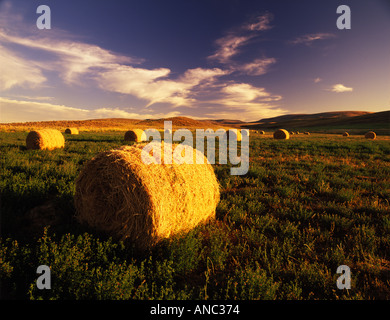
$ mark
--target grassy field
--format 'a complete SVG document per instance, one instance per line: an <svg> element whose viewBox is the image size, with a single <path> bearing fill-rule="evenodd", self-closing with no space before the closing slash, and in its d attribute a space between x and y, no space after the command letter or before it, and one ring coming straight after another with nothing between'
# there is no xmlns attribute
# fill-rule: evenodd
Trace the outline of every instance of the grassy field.
<svg viewBox="0 0 390 320"><path fill-rule="evenodd" d="M124 245L77 224L74 219L74 182L83 164L98 152L123 145L123 132L83 133L77 136L66 136L66 148L54 151L26 151L25 145L26 132L0 132L1 180L1 221L0 264L1 298L16 299L321 299L390 299L390 139L379 135L378 140L370 141L360 136L342 137L338 135L314 134L309 136L297 135L286 141L273 140L271 134L250 136L250 170L245 176L230 176L230 165L213 165L221 186L221 200L217 209L217 219L186 234L164 241L148 253L141 254ZM36 286L36 268L43 263L51 267L52 290L38 290ZM338 265L348 265L351 270L351 290L337 290L336 281L339 276L336 272Z"/></svg>

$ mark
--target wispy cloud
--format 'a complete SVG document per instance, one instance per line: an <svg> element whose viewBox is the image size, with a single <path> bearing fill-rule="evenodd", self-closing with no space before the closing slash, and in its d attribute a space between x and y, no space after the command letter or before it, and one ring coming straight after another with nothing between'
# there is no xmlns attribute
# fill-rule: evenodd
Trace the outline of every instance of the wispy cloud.
<svg viewBox="0 0 390 320"><path fill-rule="evenodd" d="M235 30L231 31L225 36L216 40L217 49L214 54L209 56L208 58L225 64L230 62L232 57L236 55L240 52L240 48L246 45L252 39L259 35L259 31L264 31L272 28L270 24L273 17L271 14L267 13L257 17L253 22L244 24L240 27Z"/></svg>
<svg viewBox="0 0 390 320"><path fill-rule="evenodd" d="M289 42L290 44L294 44L294 45L298 44L311 45L313 41L322 40L333 38L337 36L336 35L331 33L314 33L312 34L308 34L300 36Z"/></svg>
<svg viewBox="0 0 390 320"><path fill-rule="evenodd" d="M353 88L351 87L347 87L342 84L336 84L334 85L329 90L329 91L336 92L336 93L351 92L353 91Z"/></svg>
<svg viewBox="0 0 390 320"><path fill-rule="evenodd" d="M43 74L41 70L37 65L30 61L24 59L14 52L9 50L4 47L0 45L0 90L7 90L13 87L17 86L32 87L36 87L40 85L46 81L46 78Z"/></svg>
<svg viewBox="0 0 390 320"><path fill-rule="evenodd" d="M267 73L268 69L272 64L276 63L276 59L274 58L264 58L260 59L255 59L254 61L238 66L238 69L246 74L251 75L257 75L255 76L262 75L266 73Z"/></svg>
<svg viewBox="0 0 390 320"><path fill-rule="evenodd" d="M315 78L313 81L315 82L313 83L318 83L322 81L323 80L319 77Z"/></svg>
<svg viewBox="0 0 390 320"><path fill-rule="evenodd" d="M273 18L273 15L269 13L266 13L259 16L255 17L254 21L251 22L247 24L245 24L243 28L252 31L262 31L267 30L272 28L272 26L270 24Z"/></svg>
<svg viewBox="0 0 390 320"><path fill-rule="evenodd" d="M165 67L150 69L142 67L143 59L122 55L92 44L81 41L59 30L53 30L49 33L36 35L27 28L23 28L22 16L0 15L0 89L6 91L16 87L32 89L49 84L67 86L68 91L74 86L84 86L98 90L118 93L136 98L144 102L144 108L139 109L103 107L92 110L51 103L59 100L46 97L47 91L43 94L39 91L29 90L24 94L22 90L15 95L19 99L1 98L1 122L56 120L69 120L105 117L148 118L184 115L195 116L201 114L205 117L223 117L247 120L257 120L265 116L276 116L287 112L274 105L282 97L268 93L265 88L258 88L246 83L237 83L225 77L235 72L244 73L248 75L261 75L267 72L269 67L277 61L273 58L262 57L247 63L238 63L230 61L248 42L262 32L271 28L272 15L265 14L245 23L239 28L216 41L218 47L214 55L209 59L226 64L221 68L194 68L185 70L182 74L173 75L170 69ZM186 108L194 114L186 114L173 108ZM17 24L10 23L13 17L18 20ZM13 97L12 93L8 92L7 97ZM154 104L158 111L152 109ZM12 26L5 29L4 25ZM165 108L163 113L161 105Z"/></svg>
<svg viewBox="0 0 390 320"><path fill-rule="evenodd" d="M53 104L45 102L35 102L22 100L10 99L0 97L0 115L1 123L23 122L30 121L68 120L81 120L105 118L123 118L138 119L153 118L172 117L180 115L180 112L176 111L165 113L143 113L133 112L116 108L105 107L92 110L81 108L76 108L63 105Z"/></svg>
<svg viewBox="0 0 390 320"><path fill-rule="evenodd" d="M221 88L218 92L216 99L211 99L207 102L215 107L215 110L204 114L210 118L228 118L241 119L245 121L255 121L264 118L277 116L288 113L286 112L288 111L274 104L282 99L282 97L278 95L274 95L270 93L264 88L260 87L256 87L246 83L232 83Z"/></svg>

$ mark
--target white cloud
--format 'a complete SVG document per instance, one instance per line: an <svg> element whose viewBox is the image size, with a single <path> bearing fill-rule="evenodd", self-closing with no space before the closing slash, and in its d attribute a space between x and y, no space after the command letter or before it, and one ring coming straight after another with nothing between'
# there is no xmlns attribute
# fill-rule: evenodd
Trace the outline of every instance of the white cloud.
<svg viewBox="0 0 390 320"><path fill-rule="evenodd" d="M4 98L0 97L0 122L2 123L25 122L59 120L82 120L104 118L125 118L134 119L157 118L180 116L180 112L175 111L166 113L141 113L131 112L117 108L112 108L106 107L92 110L80 108L76 108L63 105L53 104L45 102L36 102Z"/></svg>
<svg viewBox="0 0 390 320"><path fill-rule="evenodd" d="M215 106L217 111L205 113L207 117L216 119L221 118L239 119L245 121L255 121L264 118L282 115L287 113L287 111L273 104L283 98L278 95L273 95L265 90L267 89L257 87L244 83L234 83L223 87L222 87L219 93L219 97L213 100L209 100L208 102Z"/></svg>
<svg viewBox="0 0 390 320"><path fill-rule="evenodd" d="M68 83L78 83L79 77L95 68L100 68L109 67L121 63L138 63L140 60L115 54L110 52L95 45L68 40L59 40L55 37L55 33L49 36L37 38L25 37L11 35L5 32L0 29L0 41L5 44L7 43L16 44L32 49L38 49L42 51L53 55L52 60L46 60L44 63L34 62L43 69L54 70L60 73L61 77ZM32 59L26 60L26 63L32 64Z"/></svg>
<svg viewBox="0 0 390 320"><path fill-rule="evenodd" d="M252 37L248 36L228 35L222 38L221 38L216 41L218 48L214 54L208 57L210 59L214 59L222 63L227 63L231 60L229 59L239 53L239 48L245 44L245 43Z"/></svg>
<svg viewBox="0 0 390 320"><path fill-rule="evenodd" d="M75 37L58 30L37 34L25 25L21 16L8 14L0 16L0 89L7 90L16 86L36 88L50 82L54 86L60 81L59 85L80 85L107 91L130 95L145 101L145 107L149 107L143 114L142 110L124 109L108 107L91 110L50 103L52 97L43 97L51 93L29 90L26 95L20 90L16 96L20 99L0 98L1 113L0 122L40 121L49 120L69 120L111 117L135 118L137 119L186 115L176 110L164 112L152 110L151 105L161 103L167 108L178 107L192 108L190 117L207 117L214 118L223 115L228 118L247 120L257 120L262 117L279 115L286 112L272 104L282 98L271 94L263 88L259 88L243 83L233 83L223 77L236 71L250 75L261 75L267 72L269 66L277 61L273 58L260 58L248 63L241 64L233 63L231 59L252 39L261 32L271 28L270 23L272 16L268 14L262 15L216 41L218 47L214 55L208 58L229 64L227 69L215 68L190 68L174 78L169 68L146 69L140 66L141 60L115 53L95 45L74 40ZM208 112L211 106L215 106L215 110ZM8 92L7 97L13 96Z"/></svg>
<svg viewBox="0 0 390 320"><path fill-rule="evenodd" d="M252 62L244 64L238 67L239 70L249 75L262 75L266 73L267 73L269 66L277 62L275 58L263 58L261 59L256 59Z"/></svg>
<svg viewBox="0 0 390 320"><path fill-rule="evenodd" d="M270 23L273 17L270 13L267 13L256 17L255 21L244 26L245 29L252 31L262 31L267 30L272 28L270 25Z"/></svg>
<svg viewBox="0 0 390 320"><path fill-rule="evenodd" d="M42 73L39 67L37 67L34 63L27 61L19 56L13 52L0 45L0 90L7 90L13 87L17 86L32 87L36 87L40 85L46 81L45 77Z"/></svg>
<svg viewBox="0 0 390 320"><path fill-rule="evenodd" d="M322 81L323 80L319 77L315 78L313 81L315 82L313 83L318 83Z"/></svg>
<svg viewBox="0 0 390 320"><path fill-rule="evenodd" d="M231 58L239 53L240 53L240 48L246 45L249 41L257 36L259 31L264 31L270 29L271 27L269 24L272 19L272 15L267 13L256 17L255 21L251 23L247 23L235 30L231 31L224 37L220 38L215 41L217 48L216 52L207 58L212 60L216 60L221 63L227 63L231 62Z"/></svg>
<svg viewBox="0 0 390 320"><path fill-rule="evenodd" d="M331 89L330 90L330 91L338 93L348 92L352 92L353 90L353 88L351 87L347 87L342 84L336 84L334 85L333 85Z"/></svg>
<svg viewBox="0 0 390 320"><path fill-rule="evenodd" d="M301 44L310 45L313 41L320 40L328 39L336 37L334 36L336 35L329 33L315 33L313 34L309 34L298 37L290 42L292 44Z"/></svg>
<svg viewBox="0 0 390 320"><path fill-rule="evenodd" d="M199 68L187 70L182 76L175 80L165 78L170 74L170 69L160 69L150 70L138 68L134 68L129 66L117 66L117 68L101 72L96 79L102 89L108 90L126 94L131 94L137 97L148 101L147 106L157 103L169 103L176 107L179 106L190 106L193 101L190 97L194 88L202 83L214 81L215 77L227 74L227 72L217 68L213 69L205 69Z"/></svg>

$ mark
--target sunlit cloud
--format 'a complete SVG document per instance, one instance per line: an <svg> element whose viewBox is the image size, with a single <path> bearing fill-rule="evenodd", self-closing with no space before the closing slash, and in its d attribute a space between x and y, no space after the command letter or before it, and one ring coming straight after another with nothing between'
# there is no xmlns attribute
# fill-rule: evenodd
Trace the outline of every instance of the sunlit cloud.
<svg viewBox="0 0 390 320"><path fill-rule="evenodd" d="M336 84L334 85L333 85L331 89L330 90L330 91L338 93L348 92L352 92L353 90L353 88L351 87L347 87L342 84Z"/></svg>
<svg viewBox="0 0 390 320"><path fill-rule="evenodd" d="M3 98L0 97L0 123L27 122L38 121L61 120L81 120L107 118L121 118L138 119L153 118L174 117L180 115L180 112L176 111L172 111L167 113L141 113L129 111L117 108L104 107L91 110L82 108L76 108L63 105L47 103L48 102L36 102Z"/></svg>
<svg viewBox="0 0 390 320"><path fill-rule="evenodd" d="M0 45L0 90L7 90L16 86L29 87L36 87L40 85L46 81L46 78L43 74L40 68L32 62L26 60L20 57L15 53L11 51Z"/></svg>
<svg viewBox="0 0 390 320"><path fill-rule="evenodd" d="M244 121L255 121L264 118L279 116L287 113L288 111L274 104L281 100L281 96L268 93L265 88L256 87L246 83L233 83L220 89L218 97L214 100L210 99L208 102L216 107L216 111L206 113L205 115L210 118L225 118L240 119Z"/></svg>
<svg viewBox="0 0 390 320"><path fill-rule="evenodd" d="M276 59L274 58L265 58L261 59L256 59L252 62L244 64L238 67L239 70L248 75L252 75L255 76L266 74L270 65L276 63Z"/></svg>
<svg viewBox="0 0 390 320"><path fill-rule="evenodd" d="M247 44L249 41L257 36L259 31L263 31L267 30L271 28L270 23L272 19L272 15L268 13L256 17L255 21L251 23L246 23L236 30L230 31L227 35L216 40L215 42L217 49L214 54L210 55L208 58L212 60L215 60L221 63L229 63L232 57L240 53L240 49Z"/></svg>
<svg viewBox="0 0 390 320"><path fill-rule="evenodd" d="M336 37L334 34L330 33L312 33L314 34L309 34L298 37L288 43L290 43L295 45L298 44L302 44L309 45L313 42L319 40L323 40L332 38Z"/></svg>
<svg viewBox="0 0 390 320"><path fill-rule="evenodd" d="M322 81L323 80L319 77L315 78L313 81L315 82L313 83L318 83Z"/></svg>
<svg viewBox="0 0 390 320"><path fill-rule="evenodd" d="M255 18L255 21L248 24L244 25L244 29L246 29L252 31L262 31L267 30L272 28L272 26L270 24L273 18L273 15L269 13L265 13L265 14L259 16Z"/></svg>
<svg viewBox="0 0 390 320"><path fill-rule="evenodd" d="M209 59L228 64L221 68L190 68L179 74L174 74L168 67L148 68L141 66L144 60L116 53L93 44L86 43L60 30L53 30L49 33L35 33L28 28L23 28L24 23L22 17L10 14L0 16L0 89L7 90L18 86L30 89L50 84L54 86L63 85L69 90L73 87L86 87L101 91L112 92L136 98L145 104L135 109L130 108L102 107L92 110L51 103L58 100L53 97L48 97L31 90L26 94L9 92L0 99L1 107L1 122L86 119L108 117L119 117L136 119L173 116L190 116L199 119L199 109L203 117L215 118L223 114L226 118L247 119L259 118L270 115L275 116L286 112L273 104L282 98L268 93L265 88L258 88L246 83L237 83L223 76L235 73L257 76L267 73L270 66L277 61L273 58L263 57L247 63L238 63L230 61L249 41L262 32L271 28L272 15L265 14L243 24L237 29L216 41L218 49ZM178 111L178 107L187 108L188 112ZM13 18L18 20L17 24L9 23ZM152 109L155 104L158 111Z"/></svg>
<svg viewBox="0 0 390 320"><path fill-rule="evenodd" d="M200 84L214 81L215 77L227 74L228 72L217 68L213 69L205 69L199 68L187 70L182 76L174 80L166 78L169 74L170 70L165 68L163 69L150 70L125 66L119 66L116 68L102 72L96 79L102 89L127 94L131 94L139 98L147 101L147 107L155 103L170 103L173 107L182 106L190 106L194 100L190 98L193 89Z"/></svg>

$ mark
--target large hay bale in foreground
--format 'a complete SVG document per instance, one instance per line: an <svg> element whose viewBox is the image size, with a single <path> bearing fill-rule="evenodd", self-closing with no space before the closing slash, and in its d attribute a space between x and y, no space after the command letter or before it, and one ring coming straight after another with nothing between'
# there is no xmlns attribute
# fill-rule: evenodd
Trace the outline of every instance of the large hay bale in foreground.
<svg viewBox="0 0 390 320"><path fill-rule="evenodd" d="M376 133L372 131L369 131L371 132L367 132L365 135L365 138L368 139L376 139Z"/></svg>
<svg viewBox="0 0 390 320"><path fill-rule="evenodd" d="M343 136L348 137L349 135L349 133L348 132L344 132L343 135Z"/></svg>
<svg viewBox="0 0 390 320"><path fill-rule="evenodd" d="M125 141L140 142L146 141L146 135L144 131L140 129L134 129L126 132L125 131L124 139Z"/></svg>
<svg viewBox="0 0 390 320"><path fill-rule="evenodd" d="M60 131L55 129L42 129L40 130L32 131L27 135L26 140L26 146L28 150L32 149L33 150L53 150L57 148L61 148L65 146L65 141L64 137Z"/></svg>
<svg viewBox="0 0 390 320"><path fill-rule="evenodd" d="M273 135L274 139L289 139L290 137L289 132L287 130L283 129L279 129L275 131Z"/></svg>
<svg viewBox="0 0 390 320"><path fill-rule="evenodd" d="M65 130L65 134L79 135L77 134L79 134L79 130L76 128L68 128Z"/></svg>
<svg viewBox="0 0 390 320"><path fill-rule="evenodd" d="M225 132L224 137L225 138L229 141L230 139L231 136L233 140L240 141L242 140L242 136L240 131L236 129L230 129Z"/></svg>
<svg viewBox="0 0 390 320"><path fill-rule="evenodd" d="M156 155L143 151L143 147L149 144L144 143L131 146L127 146L100 153L86 164L77 178L76 183L75 203L77 220L88 225L94 229L103 232L117 239L130 241L139 249L146 249L161 240L182 232L186 232L200 224L215 218L216 207L219 201L219 185L212 167L202 153L188 146L186 147L194 151L194 160L200 154L204 159L204 164L177 164L174 160L173 164L157 164ZM176 151L177 144L170 145L163 142L153 142L148 145L154 144L159 147L169 145ZM147 164L143 162L142 154L147 157L151 164Z"/></svg>

